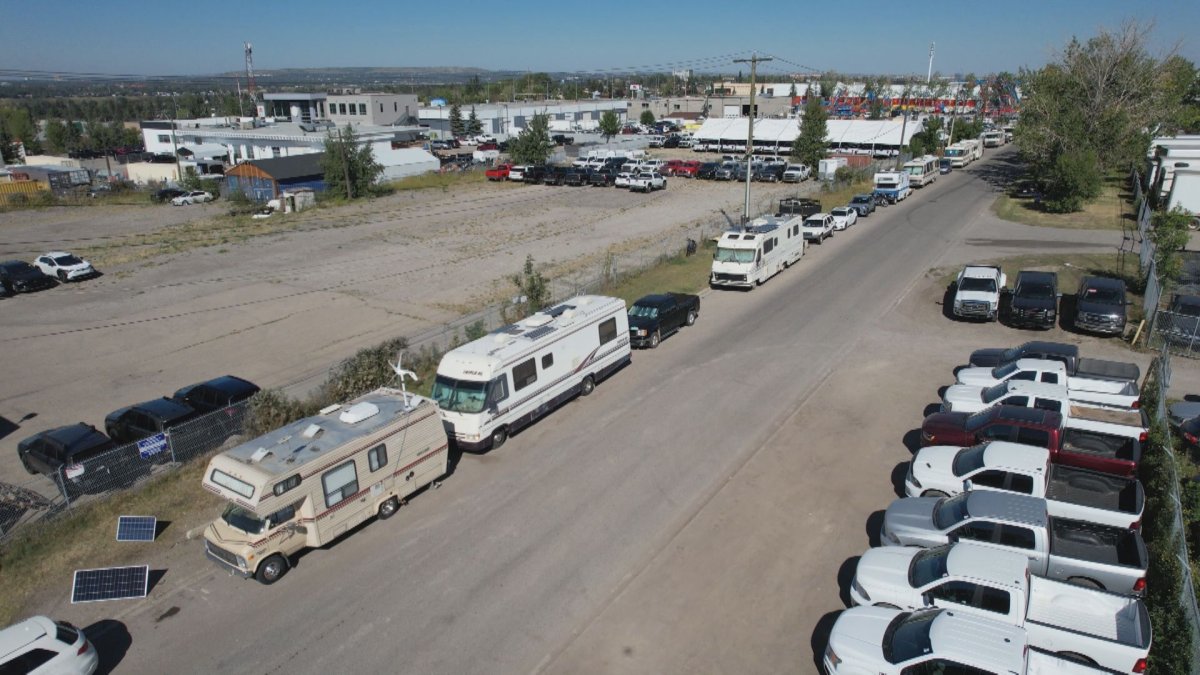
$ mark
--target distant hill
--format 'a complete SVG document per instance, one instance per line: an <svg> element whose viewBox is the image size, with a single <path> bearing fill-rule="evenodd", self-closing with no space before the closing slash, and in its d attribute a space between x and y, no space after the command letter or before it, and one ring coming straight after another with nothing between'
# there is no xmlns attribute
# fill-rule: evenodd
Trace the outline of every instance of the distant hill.
<svg viewBox="0 0 1200 675"><path fill-rule="evenodd" d="M255 71L255 78L264 82L332 82L353 83L357 82L450 83L466 81L476 76L483 80L507 77L512 73L472 67L447 67L344 67L268 69ZM222 74L229 77L242 77L245 73L239 70Z"/></svg>

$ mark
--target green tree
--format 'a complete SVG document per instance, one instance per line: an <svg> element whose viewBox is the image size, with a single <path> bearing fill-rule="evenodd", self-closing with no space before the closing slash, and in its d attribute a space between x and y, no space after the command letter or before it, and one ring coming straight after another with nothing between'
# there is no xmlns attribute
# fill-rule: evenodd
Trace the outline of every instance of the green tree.
<svg viewBox="0 0 1200 675"><path fill-rule="evenodd" d="M1152 217L1152 229L1149 236L1156 246L1154 256L1158 273L1165 285L1172 286L1177 283L1183 272L1183 261L1181 252L1189 240L1189 224L1193 217L1190 213L1177 206L1169 212L1155 212Z"/></svg>
<svg viewBox="0 0 1200 675"><path fill-rule="evenodd" d="M616 113L611 110L607 110L602 113L598 126L599 130L607 143L610 139L620 133L621 126L620 121Z"/></svg>
<svg viewBox="0 0 1200 675"><path fill-rule="evenodd" d="M649 126L654 124L656 119L655 116L651 110L647 109L642 112L640 116L639 121L642 125Z"/></svg>
<svg viewBox="0 0 1200 675"><path fill-rule="evenodd" d="M1067 213L1080 210L1084 202L1098 196L1102 183L1102 176L1099 170L1095 152L1090 149L1073 149L1067 150L1056 157L1053 165L1042 172L1044 189L1043 208L1051 213Z"/></svg>
<svg viewBox="0 0 1200 675"><path fill-rule="evenodd" d="M510 279L519 293L518 299L513 308L519 313L516 320L541 310L551 303L549 282L535 267L532 255L527 255L522 272L511 276Z"/></svg>
<svg viewBox="0 0 1200 675"><path fill-rule="evenodd" d="M45 133L47 150L51 153L56 154L64 154L67 150L67 126L61 119L52 119L47 122Z"/></svg>
<svg viewBox="0 0 1200 675"><path fill-rule="evenodd" d="M820 74L817 81L821 98L828 100L832 98L835 94L838 80L838 74L833 71L827 71Z"/></svg>
<svg viewBox="0 0 1200 675"><path fill-rule="evenodd" d="M514 139L509 143L509 154L513 162L517 164L544 164L554 149L554 145L548 132L549 122L547 114L535 114L531 119L527 127Z"/></svg>
<svg viewBox="0 0 1200 675"><path fill-rule="evenodd" d="M1187 134L1200 133L1200 74L1192 62L1180 56L1172 56L1164 61L1162 68L1164 72L1168 100L1176 103L1177 107L1176 117L1169 122L1172 131Z"/></svg>
<svg viewBox="0 0 1200 675"><path fill-rule="evenodd" d="M352 127L348 124L344 129L338 130L336 134L331 130L325 141L325 151L320 163L324 174L327 191L334 195L345 195L347 199L369 195L383 171L383 167L376 160L370 145L359 143Z"/></svg>
<svg viewBox="0 0 1200 675"><path fill-rule="evenodd" d="M13 137L9 132L6 126L0 124L0 160L5 164L17 164L20 160L19 153Z"/></svg>
<svg viewBox="0 0 1200 675"><path fill-rule="evenodd" d="M84 147L84 143L81 129L79 123L74 121L65 121L66 132L65 133L64 143L65 149L69 152L74 152Z"/></svg>
<svg viewBox="0 0 1200 675"><path fill-rule="evenodd" d="M476 136L482 134L483 130L482 124L477 115L475 107L473 105L466 123L466 133L470 136ZM478 79L476 75L476 80Z"/></svg>
<svg viewBox="0 0 1200 675"><path fill-rule="evenodd" d="M451 134L457 138L465 136L465 123L462 114L461 107L456 103L451 105L449 116L449 121Z"/></svg>
<svg viewBox="0 0 1200 675"><path fill-rule="evenodd" d="M819 161L825 157L829 144L827 137L827 114L819 98L815 96L809 96L806 103L803 116L798 134L792 145L790 156L797 161L808 166L815 172L818 167Z"/></svg>

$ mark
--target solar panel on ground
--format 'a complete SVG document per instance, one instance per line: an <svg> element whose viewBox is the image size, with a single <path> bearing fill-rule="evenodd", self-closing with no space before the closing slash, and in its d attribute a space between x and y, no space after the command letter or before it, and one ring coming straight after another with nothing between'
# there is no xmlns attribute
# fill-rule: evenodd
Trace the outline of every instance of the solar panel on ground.
<svg viewBox="0 0 1200 675"><path fill-rule="evenodd" d="M108 568L75 571L72 593L72 604L78 603L146 597L148 588L148 566Z"/></svg>
<svg viewBox="0 0 1200 675"><path fill-rule="evenodd" d="M156 517L148 516L119 516L116 537L117 541L154 541L156 532Z"/></svg>

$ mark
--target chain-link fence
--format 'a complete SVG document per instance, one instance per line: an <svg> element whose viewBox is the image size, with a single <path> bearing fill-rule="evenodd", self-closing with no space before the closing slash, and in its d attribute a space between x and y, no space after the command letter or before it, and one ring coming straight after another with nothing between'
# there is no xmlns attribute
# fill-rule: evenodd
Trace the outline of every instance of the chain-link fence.
<svg viewBox="0 0 1200 675"><path fill-rule="evenodd" d="M1171 553L1177 558L1180 568L1180 584L1182 588L1179 598L1191 635L1191 646L1193 670L1200 668L1200 612L1194 588L1180 493L1180 485L1177 461L1172 442L1164 445L1165 460L1163 464L1168 474L1169 500L1172 511L1169 530L1165 538ZM1165 347L1152 364L1143 387L1152 388L1156 395L1157 404L1153 410L1149 411L1164 429L1168 428L1167 397L1171 376L1171 353Z"/></svg>
<svg viewBox="0 0 1200 675"><path fill-rule="evenodd" d="M151 476L174 469L183 463L199 458L219 447L229 438L242 432L248 414L249 402L241 402L207 414L171 428L163 433L68 464L61 464L61 459L50 457L42 458L48 463L60 462L59 467L51 476L38 475L25 483L14 485L0 483L0 543L6 542L14 532L40 523L80 505L129 489Z"/></svg>

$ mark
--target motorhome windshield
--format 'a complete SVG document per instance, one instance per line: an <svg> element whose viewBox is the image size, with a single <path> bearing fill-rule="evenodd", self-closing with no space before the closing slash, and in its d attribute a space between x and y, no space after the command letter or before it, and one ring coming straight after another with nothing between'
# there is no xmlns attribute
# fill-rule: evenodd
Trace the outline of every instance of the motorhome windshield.
<svg viewBox="0 0 1200 675"><path fill-rule="evenodd" d="M755 259L756 249L735 249L722 247L718 247L714 260L717 262L734 263L752 263Z"/></svg>
<svg viewBox="0 0 1200 675"><path fill-rule="evenodd" d="M266 521L252 512L233 504L229 504L220 517L226 524L247 534L254 535L262 533L266 528Z"/></svg>
<svg viewBox="0 0 1200 675"><path fill-rule="evenodd" d="M443 411L447 411L463 413L479 413L483 411L485 404L486 382L480 381L460 380L437 374L431 395Z"/></svg>

